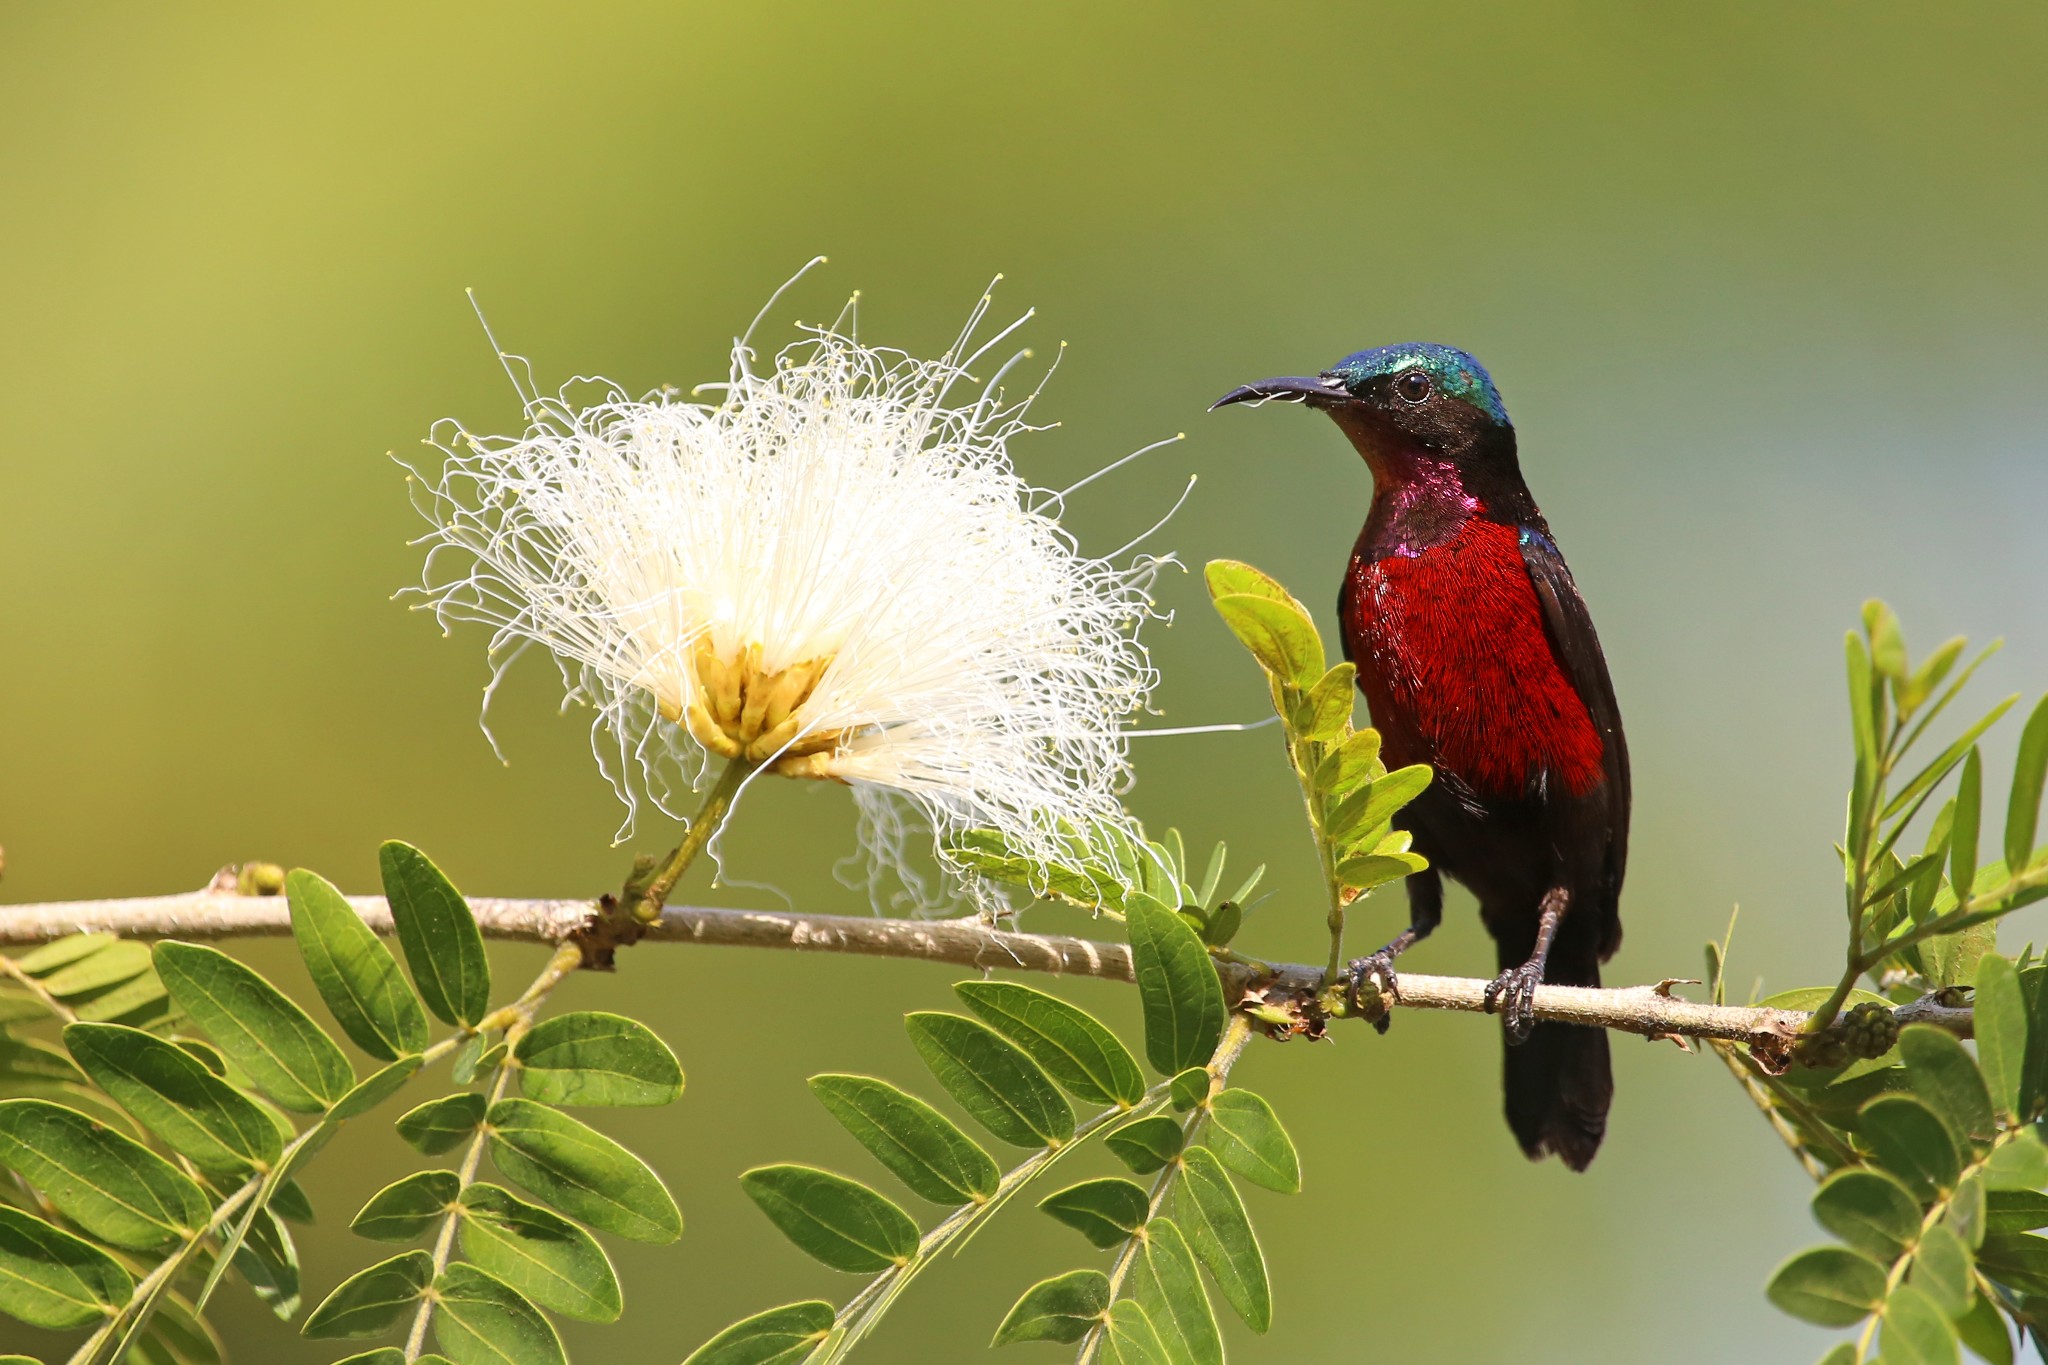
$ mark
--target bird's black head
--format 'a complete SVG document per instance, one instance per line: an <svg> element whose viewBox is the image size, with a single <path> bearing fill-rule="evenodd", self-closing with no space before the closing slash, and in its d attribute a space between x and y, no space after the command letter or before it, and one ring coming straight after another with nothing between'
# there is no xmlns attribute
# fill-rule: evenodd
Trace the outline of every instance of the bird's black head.
<svg viewBox="0 0 2048 1365"><path fill-rule="evenodd" d="M1476 360L1464 351L1433 343L1406 343L1353 353L1316 377L1282 377L1242 386L1225 395L1213 407L1249 402L1279 401L1299 403L1329 413L1365 457L1381 488L1400 487L1433 470L1455 474L1455 483L1474 492L1518 489L1521 485L1512 426L1492 380Z"/></svg>

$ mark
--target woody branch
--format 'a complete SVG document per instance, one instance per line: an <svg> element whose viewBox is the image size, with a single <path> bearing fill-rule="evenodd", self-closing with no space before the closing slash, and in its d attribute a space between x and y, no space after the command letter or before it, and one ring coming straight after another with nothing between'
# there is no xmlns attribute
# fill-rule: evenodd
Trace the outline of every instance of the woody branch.
<svg viewBox="0 0 2048 1365"><path fill-rule="evenodd" d="M1015 970L1132 981L1129 950L1121 943L995 929L973 919L911 920L669 905L647 929L645 939L698 945L766 948L925 960L984 970ZM285 898L210 891L153 897L0 906L0 945L27 946L82 932L105 932L128 938L222 939L286 935L291 929ZM1700 1003L1676 995L1671 982L1619 988L1538 987L1534 1007L1537 1018L1656 1037L1673 1036L1760 1045L1777 1054L1812 1018L1806 1011ZM591 900L473 898L468 902L486 937L553 945L569 940L599 907ZM1299 964L1273 964L1270 971L1246 962L1217 962L1228 996L1238 1001L1254 990L1271 999L1313 995L1323 984L1323 969ZM1398 1008L1483 1012L1487 980L1402 973ZM1927 1022L1968 1037L1973 1012L1929 997L1898 1009L1899 1023ZM358 895L349 901L370 928L384 936L394 932L389 909L383 897Z"/></svg>

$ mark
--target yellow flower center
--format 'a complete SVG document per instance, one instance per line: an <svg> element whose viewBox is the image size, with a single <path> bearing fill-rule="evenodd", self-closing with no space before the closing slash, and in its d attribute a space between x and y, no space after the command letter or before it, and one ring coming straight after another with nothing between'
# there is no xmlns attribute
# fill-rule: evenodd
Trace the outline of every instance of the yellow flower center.
<svg viewBox="0 0 2048 1365"><path fill-rule="evenodd" d="M802 735L801 710L832 663L832 656L801 661L771 672L761 667L761 646L748 644L736 657L720 657L706 640L698 645L692 661L698 685L686 709L678 716L665 702L662 709L669 720L682 722L693 736L709 750L727 758L754 763L773 761L775 771L789 776L829 777L822 760L842 742L838 731Z"/></svg>

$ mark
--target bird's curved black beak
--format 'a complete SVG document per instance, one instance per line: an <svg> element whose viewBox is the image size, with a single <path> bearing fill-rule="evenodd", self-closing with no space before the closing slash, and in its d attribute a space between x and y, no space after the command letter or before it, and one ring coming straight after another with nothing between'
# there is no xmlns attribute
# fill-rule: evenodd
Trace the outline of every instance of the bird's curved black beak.
<svg viewBox="0 0 2048 1365"><path fill-rule="evenodd" d="M1229 392L1211 405L1210 412L1225 406L1248 402L1279 401L1302 404L1314 408L1326 408L1351 397L1340 379L1328 377L1296 377L1272 378L1241 386Z"/></svg>

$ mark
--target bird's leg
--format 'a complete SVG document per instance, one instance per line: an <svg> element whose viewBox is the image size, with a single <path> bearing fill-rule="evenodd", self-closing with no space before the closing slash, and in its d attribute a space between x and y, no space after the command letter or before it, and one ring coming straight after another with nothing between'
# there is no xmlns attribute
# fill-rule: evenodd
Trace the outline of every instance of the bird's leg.
<svg viewBox="0 0 2048 1365"><path fill-rule="evenodd" d="M1433 866L1408 878L1411 924L1392 940L1374 953L1352 960L1340 978L1344 986L1346 1002L1354 1013L1365 1012L1360 992L1368 982L1373 983L1389 1001L1398 1001L1399 993L1394 961L1399 955L1430 934L1441 922L1443 899L1442 875ZM1375 1023L1376 1030L1384 1035L1390 1024L1390 1014L1382 1013Z"/></svg>
<svg viewBox="0 0 2048 1365"><path fill-rule="evenodd" d="M1499 1010L1508 1042L1517 1045L1526 1041L1534 1025L1533 1003L1536 987L1542 983L1548 955L1569 899L1566 888L1554 887L1543 897L1534 949L1528 961L1504 971L1486 988L1483 1005L1487 1012Z"/></svg>

